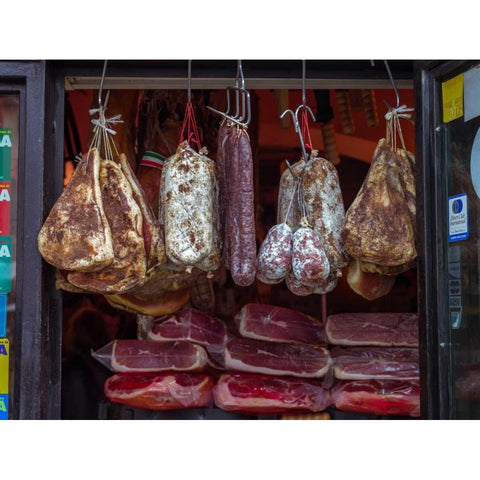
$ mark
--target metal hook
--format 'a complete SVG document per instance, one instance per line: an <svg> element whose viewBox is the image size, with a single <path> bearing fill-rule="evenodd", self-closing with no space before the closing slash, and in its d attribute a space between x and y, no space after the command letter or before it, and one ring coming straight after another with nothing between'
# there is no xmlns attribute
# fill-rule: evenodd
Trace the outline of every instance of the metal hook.
<svg viewBox="0 0 480 480"><path fill-rule="evenodd" d="M304 159L306 163L308 161L308 157L307 155L303 137L299 124L297 114L290 109L286 109L281 115L280 118L284 117L286 113L290 113L292 116L293 121L295 130L298 134Z"/></svg>
<svg viewBox="0 0 480 480"><path fill-rule="evenodd" d="M392 84L396 97L396 107L394 108L399 108L400 106L400 99L398 90L394 80L390 69L387 61L388 60L384 60L384 63L388 74Z"/></svg>
<svg viewBox="0 0 480 480"><path fill-rule="evenodd" d="M231 87L227 87L227 112L221 112L210 106L206 106L206 108L224 117L241 126L246 126L250 123L251 117L251 106L250 93L244 88L245 84L241 60L237 60L237 74L235 80L235 86ZM235 114L229 115L230 105L230 92L235 90L236 100L236 110ZM240 95L242 96L241 106L240 104ZM247 119L244 120L246 115Z"/></svg>
<svg viewBox="0 0 480 480"><path fill-rule="evenodd" d="M98 104L100 109L103 106L102 103L103 83L104 84L105 77L107 65L108 60L105 60L101 79L100 84L98 95ZM106 104L108 101L109 91L107 94Z"/></svg>

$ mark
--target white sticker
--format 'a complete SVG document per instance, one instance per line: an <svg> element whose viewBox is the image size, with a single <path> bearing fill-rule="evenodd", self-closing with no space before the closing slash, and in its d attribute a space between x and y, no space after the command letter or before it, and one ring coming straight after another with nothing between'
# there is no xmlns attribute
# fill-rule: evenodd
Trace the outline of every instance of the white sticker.
<svg viewBox="0 0 480 480"><path fill-rule="evenodd" d="M478 66L465 72L464 73L464 121L466 122L480 115L480 70Z"/></svg>
<svg viewBox="0 0 480 480"><path fill-rule="evenodd" d="M478 197L480 198L480 129L478 129L473 142L471 153L470 162L470 174L473 186Z"/></svg>
<svg viewBox="0 0 480 480"><path fill-rule="evenodd" d="M460 262L449 262L448 265L448 273L450 276L455 278L458 279L460 278L461 272Z"/></svg>
<svg viewBox="0 0 480 480"><path fill-rule="evenodd" d="M460 328L462 317L462 309L450 309L450 316L451 328L455 328L456 329Z"/></svg>
<svg viewBox="0 0 480 480"><path fill-rule="evenodd" d="M448 199L449 236L448 238L449 242L453 242L467 239L469 235L468 226L468 202L466 194L454 195Z"/></svg>

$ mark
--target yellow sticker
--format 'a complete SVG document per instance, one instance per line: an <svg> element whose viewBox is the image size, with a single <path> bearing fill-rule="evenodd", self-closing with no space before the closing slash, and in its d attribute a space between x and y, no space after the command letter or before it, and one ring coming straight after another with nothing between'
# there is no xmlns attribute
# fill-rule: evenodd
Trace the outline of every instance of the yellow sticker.
<svg viewBox="0 0 480 480"><path fill-rule="evenodd" d="M3 337L0 341L0 394L8 394L9 380L9 340Z"/></svg>
<svg viewBox="0 0 480 480"><path fill-rule="evenodd" d="M442 93L443 115L443 122L447 123L463 116L463 73L462 73L445 82L442 83Z"/></svg>

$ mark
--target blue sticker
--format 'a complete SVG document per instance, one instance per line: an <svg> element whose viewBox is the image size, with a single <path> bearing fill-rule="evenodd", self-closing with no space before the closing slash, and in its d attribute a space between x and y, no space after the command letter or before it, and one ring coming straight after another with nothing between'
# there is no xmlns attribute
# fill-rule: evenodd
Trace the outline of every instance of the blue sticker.
<svg viewBox="0 0 480 480"><path fill-rule="evenodd" d="M0 420L8 420L8 409L9 395L7 394L0 394Z"/></svg>
<svg viewBox="0 0 480 480"><path fill-rule="evenodd" d="M0 338L6 337L6 328L7 308L7 295L5 294L0 294Z"/></svg>
<svg viewBox="0 0 480 480"><path fill-rule="evenodd" d="M467 239L469 237L468 222L468 200L466 194L460 194L448 198L448 238L449 242L454 242Z"/></svg>

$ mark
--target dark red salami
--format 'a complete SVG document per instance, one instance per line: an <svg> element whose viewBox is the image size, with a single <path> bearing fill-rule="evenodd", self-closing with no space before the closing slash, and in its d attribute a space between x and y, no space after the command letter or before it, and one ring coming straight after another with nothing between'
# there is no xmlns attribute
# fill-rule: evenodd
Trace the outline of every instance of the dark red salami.
<svg viewBox="0 0 480 480"><path fill-rule="evenodd" d="M232 185L232 192L229 202L231 225L227 232L230 242L230 270L233 281L240 286L249 286L255 281L257 251L256 251L254 190L253 175L253 160L249 137L245 128L237 129L236 141L237 161L232 161L231 179Z"/></svg>

